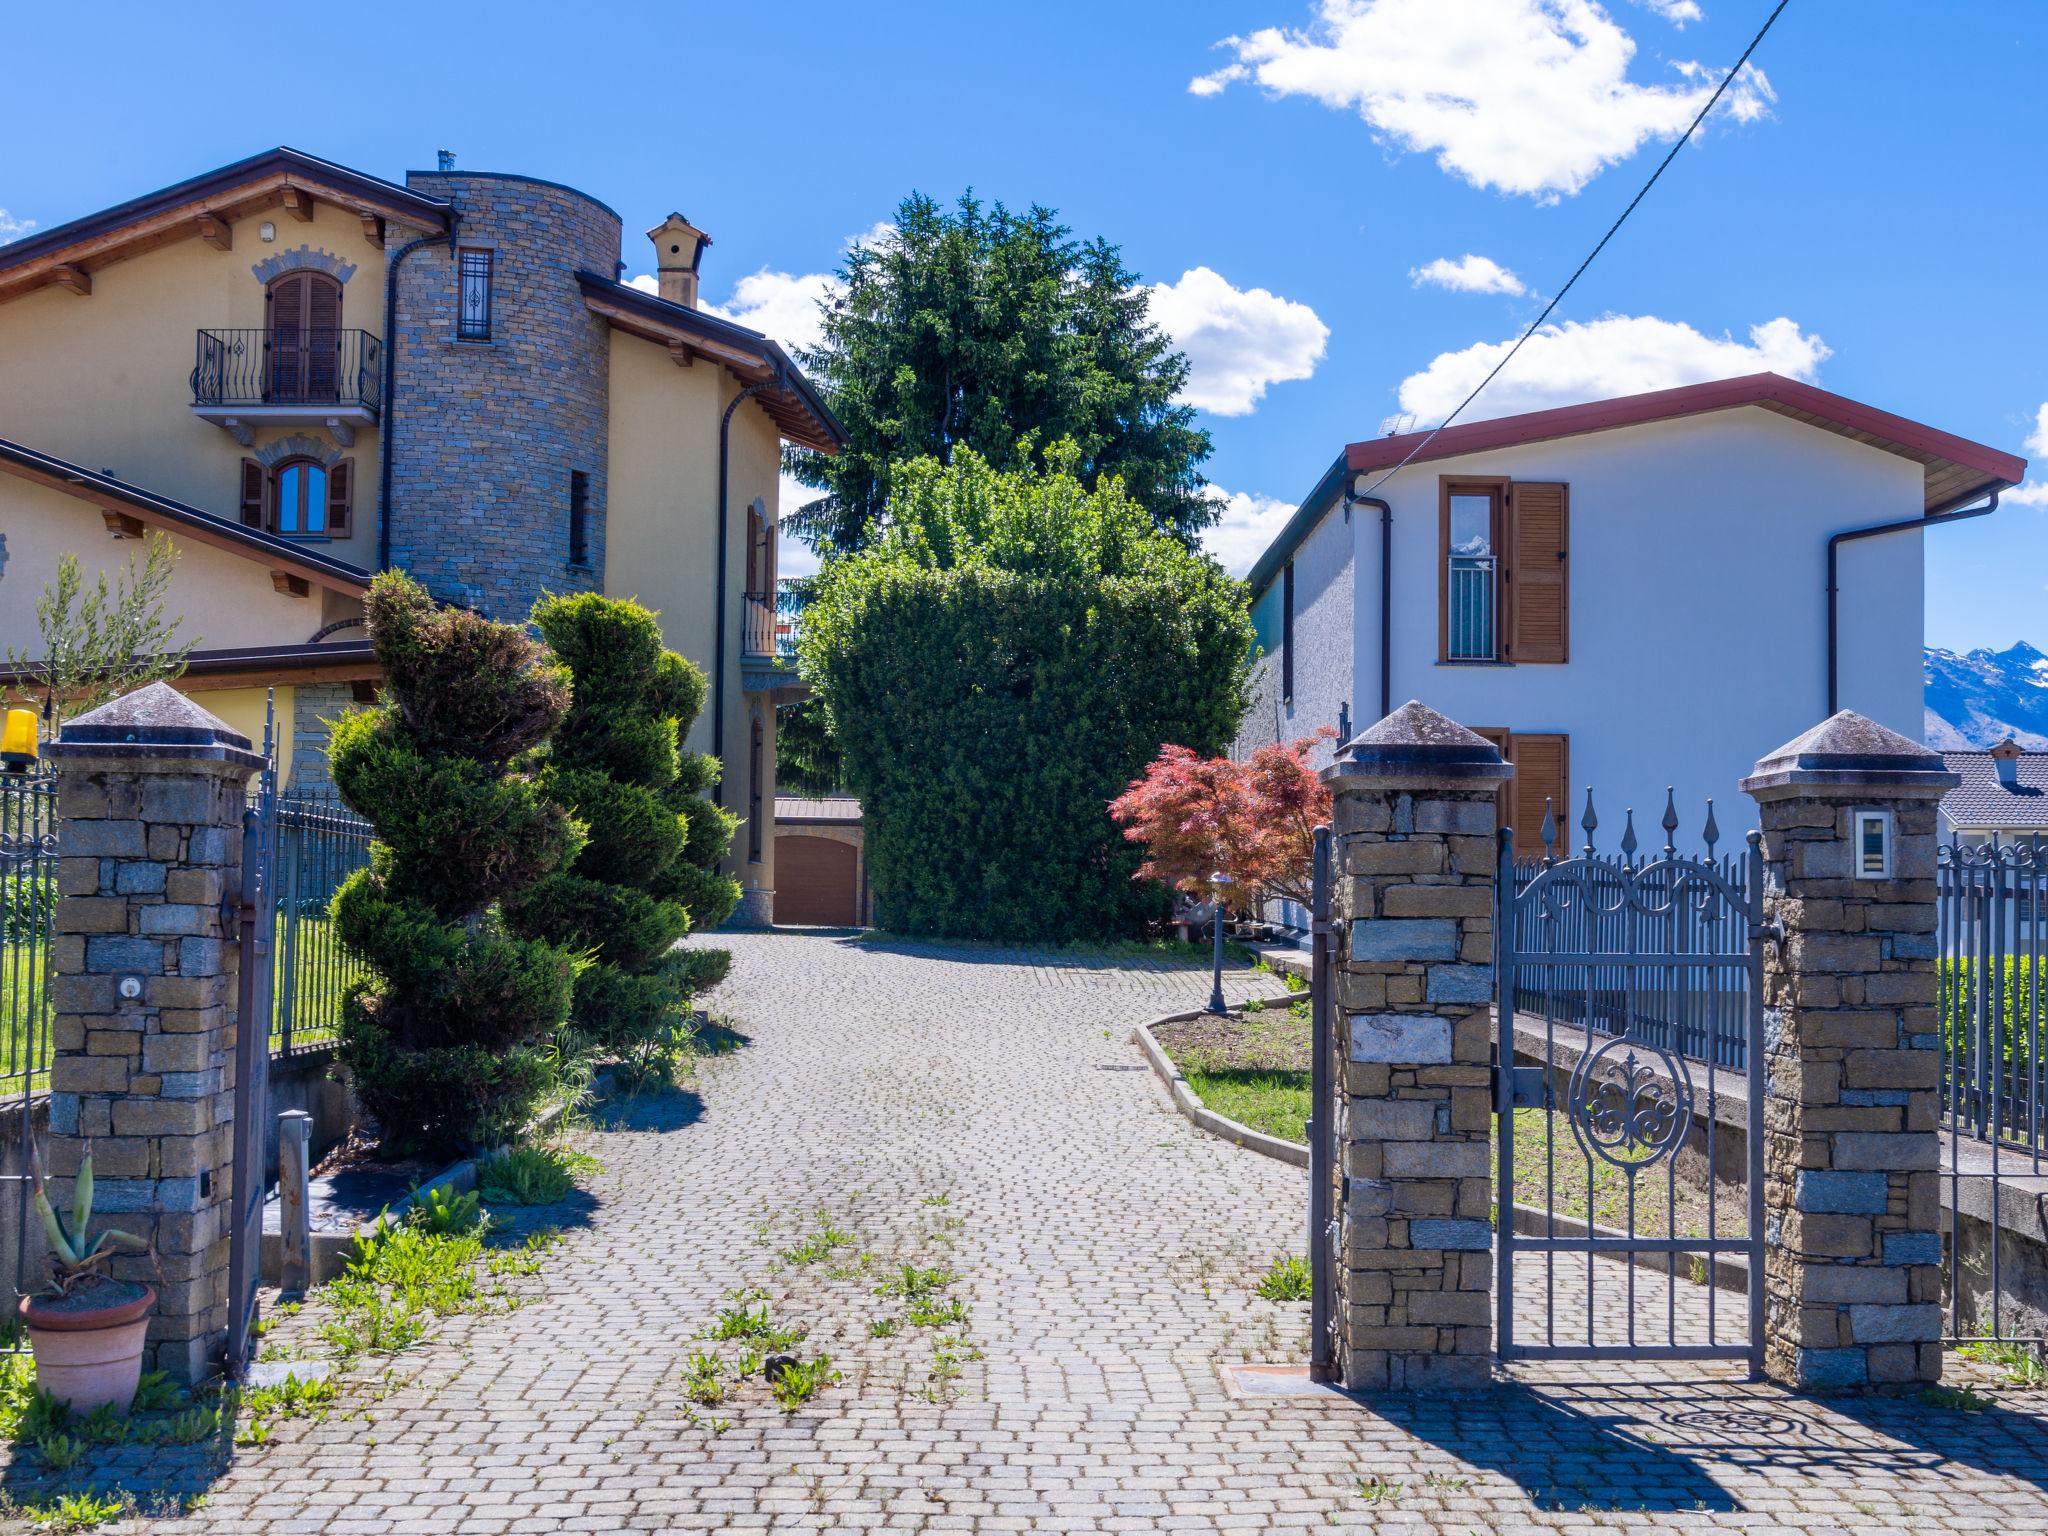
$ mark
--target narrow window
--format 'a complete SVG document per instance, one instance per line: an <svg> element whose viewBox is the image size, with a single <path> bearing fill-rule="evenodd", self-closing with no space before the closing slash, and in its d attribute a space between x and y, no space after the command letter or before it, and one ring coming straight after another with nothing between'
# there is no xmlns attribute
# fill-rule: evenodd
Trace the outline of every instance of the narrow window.
<svg viewBox="0 0 2048 1536"><path fill-rule="evenodd" d="M325 466L313 460L294 460L281 465L276 473L276 487L272 502L275 520L274 532L284 536L323 536L327 533L328 473Z"/></svg>
<svg viewBox="0 0 2048 1536"><path fill-rule="evenodd" d="M763 793L764 725L757 716L752 723L749 756L749 862L760 863L763 855Z"/></svg>
<svg viewBox="0 0 2048 1536"><path fill-rule="evenodd" d="M1504 482L1456 482L1442 481L1440 509L1440 659L1448 662L1499 660L1500 563L1501 527Z"/></svg>
<svg viewBox="0 0 2048 1536"><path fill-rule="evenodd" d="M480 248L463 248L459 253L459 309L457 335L460 340L489 341L492 333L492 250Z"/></svg>
<svg viewBox="0 0 2048 1536"><path fill-rule="evenodd" d="M568 563L573 566L586 566L588 562L588 473L583 471L571 471L568 538L569 546Z"/></svg>
<svg viewBox="0 0 2048 1536"><path fill-rule="evenodd" d="M1295 576L1294 562L1289 561L1283 570L1282 694L1283 702L1291 702L1294 694Z"/></svg>

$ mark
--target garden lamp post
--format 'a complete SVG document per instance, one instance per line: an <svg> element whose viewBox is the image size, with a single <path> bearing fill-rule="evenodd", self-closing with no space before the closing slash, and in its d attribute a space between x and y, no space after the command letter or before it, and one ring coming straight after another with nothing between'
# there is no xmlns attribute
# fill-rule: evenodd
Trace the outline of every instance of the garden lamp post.
<svg viewBox="0 0 2048 1536"><path fill-rule="evenodd" d="M1220 1015L1226 1012L1221 980L1223 961L1223 936L1225 897L1234 880L1227 872L1216 870L1210 875L1209 882L1212 888L1213 926L1214 935L1213 950L1212 992L1208 1007L1209 1012Z"/></svg>

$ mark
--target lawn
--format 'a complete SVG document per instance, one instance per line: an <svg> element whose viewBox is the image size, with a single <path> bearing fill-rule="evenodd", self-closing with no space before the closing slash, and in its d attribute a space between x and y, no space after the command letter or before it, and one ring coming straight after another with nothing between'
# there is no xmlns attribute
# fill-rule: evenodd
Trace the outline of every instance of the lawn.
<svg viewBox="0 0 2048 1536"><path fill-rule="evenodd" d="M1300 1143L1311 1104L1309 1005L1304 996L1285 1008L1249 1009L1223 1017L1207 1016L1155 1027L1154 1036L1201 1102L1213 1111L1266 1134Z"/></svg>

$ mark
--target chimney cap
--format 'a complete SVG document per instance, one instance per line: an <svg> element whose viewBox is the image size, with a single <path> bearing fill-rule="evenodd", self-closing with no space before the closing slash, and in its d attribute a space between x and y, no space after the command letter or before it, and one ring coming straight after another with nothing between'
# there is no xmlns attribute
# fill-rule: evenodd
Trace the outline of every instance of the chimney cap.
<svg viewBox="0 0 2048 1536"><path fill-rule="evenodd" d="M2009 735L1990 750L1990 754L1994 759L2015 760L2024 755L2013 736Z"/></svg>
<svg viewBox="0 0 2048 1536"><path fill-rule="evenodd" d="M658 265L683 268L694 272L698 269L703 249L713 243L711 237L678 212L671 212L662 222L647 231L647 237L656 245Z"/></svg>

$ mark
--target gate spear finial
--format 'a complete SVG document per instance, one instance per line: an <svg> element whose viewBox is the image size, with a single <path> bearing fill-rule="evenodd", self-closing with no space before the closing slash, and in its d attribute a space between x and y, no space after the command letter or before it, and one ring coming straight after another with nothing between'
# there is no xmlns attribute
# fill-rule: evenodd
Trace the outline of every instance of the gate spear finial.
<svg viewBox="0 0 2048 1536"><path fill-rule="evenodd" d="M1633 808L1628 806L1625 810L1625 830L1620 844L1620 848L1626 862L1632 863L1639 844L1633 826Z"/></svg>
<svg viewBox="0 0 2048 1536"><path fill-rule="evenodd" d="M1593 837L1598 824L1593 804L1593 791L1589 785L1586 792L1586 806L1580 822L1586 839L1583 851L1584 857L1591 858L1594 853Z"/></svg>
<svg viewBox="0 0 2048 1536"><path fill-rule="evenodd" d="M1713 800L1710 796L1706 801L1707 813L1703 835L1706 848L1707 858L1711 862L1714 856L1714 849L1720 835L1713 810Z"/></svg>
<svg viewBox="0 0 2048 1536"><path fill-rule="evenodd" d="M1674 787L1667 785L1667 804L1661 823L1666 835L1666 841L1662 851L1667 860L1675 856L1675 834L1680 822L1675 808Z"/></svg>

